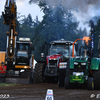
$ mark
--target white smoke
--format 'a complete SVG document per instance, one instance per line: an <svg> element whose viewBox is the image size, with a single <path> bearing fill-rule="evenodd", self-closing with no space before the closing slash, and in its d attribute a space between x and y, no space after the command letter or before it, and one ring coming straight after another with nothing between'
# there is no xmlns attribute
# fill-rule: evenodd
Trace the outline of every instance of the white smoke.
<svg viewBox="0 0 100 100"><path fill-rule="evenodd" d="M100 16L100 0L32 0L34 4L35 3L38 3L40 1L46 2L46 4L50 6L52 9L52 10L58 8L60 6L62 6L65 10L69 10L67 9L71 10L71 11L76 18L78 22L79 21L80 22L79 27L81 27L83 30L86 26L86 28L89 34L89 29L90 29L88 25L89 21L94 17L96 16Z"/></svg>
<svg viewBox="0 0 100 100"><path fill-rule="evenodd" d="M46 2L46 4L50 6L52 8L53 7L57 7L61 5L65 8L72 9L77 9L78 11L87 12L89 10L90 6L92 6L96 8L99 8L100 4L100 0L30 0L35 3L36 3L40 1Z"/></svg>

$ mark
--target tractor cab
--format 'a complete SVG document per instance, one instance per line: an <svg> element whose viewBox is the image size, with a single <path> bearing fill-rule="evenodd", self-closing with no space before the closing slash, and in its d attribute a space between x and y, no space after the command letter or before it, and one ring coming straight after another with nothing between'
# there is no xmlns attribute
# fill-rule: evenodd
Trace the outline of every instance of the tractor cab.
<svg viewBox="0 0 100 100"><path fill-rule="evenodd" d="M33 50L32 42L30 42L30 38L19 38L19 41L17 41L16 46L17 47L16 54L16 61L15 68L20 68L18 69L22 68L25 69L30 68L30 60L32 56Z"/></svg>
<svg viewBox="0 0 100 100"><path fill-rule="evenodd" d="M72 53L72 43L74 42L63 40L65 39L62 39L57 41L53 41L49 44L51 44L49 51L48 56L58 55L60 55L62 57L62 61L64 61L68 60ZM76 52L73 53L76 55ZM56 57L57 56L55 56L55 57Z"/></svg>

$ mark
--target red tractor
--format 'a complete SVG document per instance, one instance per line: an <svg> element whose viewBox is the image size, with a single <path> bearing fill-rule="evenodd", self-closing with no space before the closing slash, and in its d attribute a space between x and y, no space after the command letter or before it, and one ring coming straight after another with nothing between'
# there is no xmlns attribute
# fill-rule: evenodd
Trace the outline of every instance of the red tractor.
<svg viewBox="0 0 100 100"><path fill-rule="evenodd" d="M69 62L72 52L72 46L73 42L64 40L65 39L60 39L62 40L52 41L50 44L46 43L45 44L43 47L43 51L42 52L44 51L44 53L41 53L41 58L42 60L37 62L35 66L34 73L34 82L36 83L40 83L47 80L51 81L54 80L59 83L59 86L62 86L64 83L66 68L68 66ZM74 54L76 53L75 51Z"/></svg>

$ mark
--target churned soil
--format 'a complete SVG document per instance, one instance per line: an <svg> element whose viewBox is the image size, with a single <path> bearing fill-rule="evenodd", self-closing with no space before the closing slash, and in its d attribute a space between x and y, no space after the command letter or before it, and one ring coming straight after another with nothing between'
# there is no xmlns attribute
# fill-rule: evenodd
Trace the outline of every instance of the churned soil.
<svg viewBox="0 0 100 100"><path fill-rule="evenodd" d="M39 84L27 84L19 85L21 84L17 85L4 86L0 86L0 100L45 100L47 89L53 89L53 92L54 100L98 100L97 97L100 98L100 90L94 90L90 91L86 89L81 88L75 89L64 89L64 87L58 87L58 84L46 83L41 83Z"/></svg>

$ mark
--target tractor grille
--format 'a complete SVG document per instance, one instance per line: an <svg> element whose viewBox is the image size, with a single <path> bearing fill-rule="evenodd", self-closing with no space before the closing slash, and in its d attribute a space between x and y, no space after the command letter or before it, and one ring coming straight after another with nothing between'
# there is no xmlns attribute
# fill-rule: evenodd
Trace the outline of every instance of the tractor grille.
<svg viewBox="0 0 100 100"><path fill-rule="evenodd" d="M77 64L79 65L74 65L74 70L77 72L85 72L86 68L86 65L81 65L81 63Z"/></svg>
<svg viewBox="0 0 100 100"><path fill-rule="evenodd" d="M49 65L57 65L57 60L49 60Z"/></svg>
<svg viewBox="0 0 100 100"><path fill-rule="evenodd" d="M49 71L50 74L55 74L56 73L56 69L54 68L50 68Z"/></svg>
<svg viewBox="0 0 100 100"><path fill-rule="evenodd" d="M58 68L56 67L48 67L50 68L46 67L44 75L45 74L47 76L57 76L58 74Z"/></svg>

